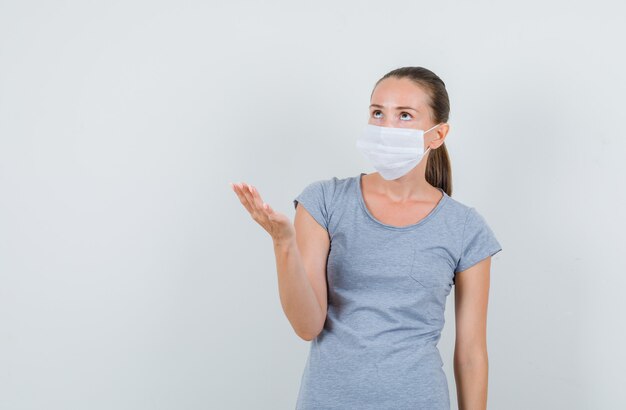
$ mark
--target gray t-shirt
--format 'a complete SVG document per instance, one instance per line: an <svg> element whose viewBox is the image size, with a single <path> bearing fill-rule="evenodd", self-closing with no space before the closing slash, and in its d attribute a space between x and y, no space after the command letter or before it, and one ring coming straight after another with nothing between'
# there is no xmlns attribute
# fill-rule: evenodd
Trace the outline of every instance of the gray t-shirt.
<svg viewBox="0 0 626 410"><path fill-rule="evenodd" d="M327 264L328 312L322 332L312 341L302 377L296 406L296 410L345 409L408 409L449 410L450 406L447 381L437 344L443 327L446 299L455 281L455 274L498 252L502 249L493 232L476 209L463 204L450 197L442 190L444 196L433 210L419 222L408 226L398 227L379 222L368 210L363 199L361 187L361 175L339 179L335 177L310 183L293 201L295 207L300 203L329 234L331 242Z"/></svg>

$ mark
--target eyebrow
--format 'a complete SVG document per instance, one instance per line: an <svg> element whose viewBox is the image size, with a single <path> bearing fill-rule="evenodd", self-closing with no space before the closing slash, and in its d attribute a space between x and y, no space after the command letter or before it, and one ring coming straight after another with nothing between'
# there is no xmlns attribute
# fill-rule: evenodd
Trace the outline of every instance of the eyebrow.
<svg viewBox="0 0 626 410"><path fill-rule="evenodd" d="M408 106L399 106L395 108L397 109L396 110L408 109L411 110L418 112L420 111L416 109ZM371 103L370 108L373 107L384 108L384 106L376 104L372 104Z"/></svg>

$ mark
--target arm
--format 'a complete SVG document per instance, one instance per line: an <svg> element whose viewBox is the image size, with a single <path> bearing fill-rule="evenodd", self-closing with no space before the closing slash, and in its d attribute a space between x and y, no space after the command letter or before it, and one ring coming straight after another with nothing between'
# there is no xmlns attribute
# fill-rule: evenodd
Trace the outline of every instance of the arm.
<svg viewBox="0 0 626 410"><path fill-rule="evenodd" d="M280 298L283 309L295 332L303 339L309 341L315 338L322 330L326 319L327 307L326 265L330 247L330 239L327 231L319 225L307 210L303 206L297 205L294 223L296 232L295 239L284 241L274 241Z"/></svg>
<svg viewBox="0 0 626 410"><path fill-rule="evenodd" d="M257 189L246 183L237 184L231 183L231 187L252 218L269 233L273 241L277 267L279 291L282 308L297 335L308 341L314 339L324 327L327 309L326 265L330 247L330 238L327 230L319 224L303 206L297 206L294 224L283 214L275 211L263 201Z"/></svg>
<svg viewBox="0 0 626 410"><path fill-rule="evenodd" d="M491 257L487 257L464 271L457 273L455 284L455 307L456 337L454 355L454 372L457 388L457 395L459 410L485 410L487 406L488 380L488 357L486 341L486 326L488 297L490 282L490 275Z"/></svg>

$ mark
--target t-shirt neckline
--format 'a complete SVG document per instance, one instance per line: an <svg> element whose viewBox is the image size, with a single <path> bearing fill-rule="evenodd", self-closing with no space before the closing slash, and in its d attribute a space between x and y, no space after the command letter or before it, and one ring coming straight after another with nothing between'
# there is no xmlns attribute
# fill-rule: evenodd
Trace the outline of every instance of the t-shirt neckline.
<svg viewBox="0 0 626 410"><path fill-rule="evenodd" d="M363 175L367 173L360 173L356 178L356 190L359 202L362 209L365 213L372 221L381 226L389 229L402 231L405 230L410 230L421 226L428 222L444 205L447 201L449 197L445 191L441 188L435 187L444 194L437 204L426 216L416 223L405 226L396 226L387 224L380 221L371 214L366 205L364 199L361 186L361 180Z"/></svg>

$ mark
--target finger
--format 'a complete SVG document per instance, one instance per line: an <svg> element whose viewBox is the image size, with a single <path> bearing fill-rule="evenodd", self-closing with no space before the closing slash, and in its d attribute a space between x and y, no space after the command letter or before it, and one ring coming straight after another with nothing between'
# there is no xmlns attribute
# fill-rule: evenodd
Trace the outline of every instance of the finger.
<svg viewBox="0 0 626 410"><path fill-rule="evenodd" d="M252 198L255 206L261 211L266 211L263 207L264 202L263 201L258 191L255 187L250 185L249 187L250 189Z"/></svg>
<svg viewBox="0 0 626 410"><path fill-rule="evenodd" d="M275 212L272 207L268 204L267 203L263 203L263 208L267 214L270 218L274 217L275 213Z"/></svg>
<svg viewBox="0 0 626 410"><path fill-rule="evenodd" d="M254 198L253 199L252 189L250 185L245 183L242 183L244 187L242 190L246 199L247 199L248 203L248 204L252 210L251 212L253 217L257 217L259 215L263 213L264 212L260 209L260 205L256 202Z"/></svg>
<svg viewBox="0 0 626 410"><path fill-rule="evenodd" d="M269 217L267 209L263 207L264 203L255 187L245 183L237 184L238 194L244 199L240 199L245 206L253 217L263 215L267 218Z"/></svg>
<svg viewBox="0 0 626 410"><path fill-rule="evenodd" d="M242 203L249 213L251 213L254 211L249 202L245 194L244 189L241 183L237 183L239 184L234 184L235 189L241 203Z"/></svg>
<svg viewBox="0 0 626 410"><path fill-rule="evenodd" d="M249 205L255 208L256 208L252 196L250 189L250 186L247 184L242 182L242 192L244 196L248 202Z"/></svg>
<svg viewBox="0 0 626 410"><path fill-rule="evenodd" d="M269 205L264 202L263 201L257 189L253 185L248 185L251 197L252 197L253 205L258 212L259 217L264 217L265 219L269 219L271 213L268 210Z"/></svg>
<svg viewBox="0 0 626 410"><path fill-rule="evenodd" d="M257 189L253 186L251 186L253 194L253 196L257 202L259 210L263 213L266 218L269 219L275 216L275 212L268 203L264 202L261 197L260 194Z"/></svg>

